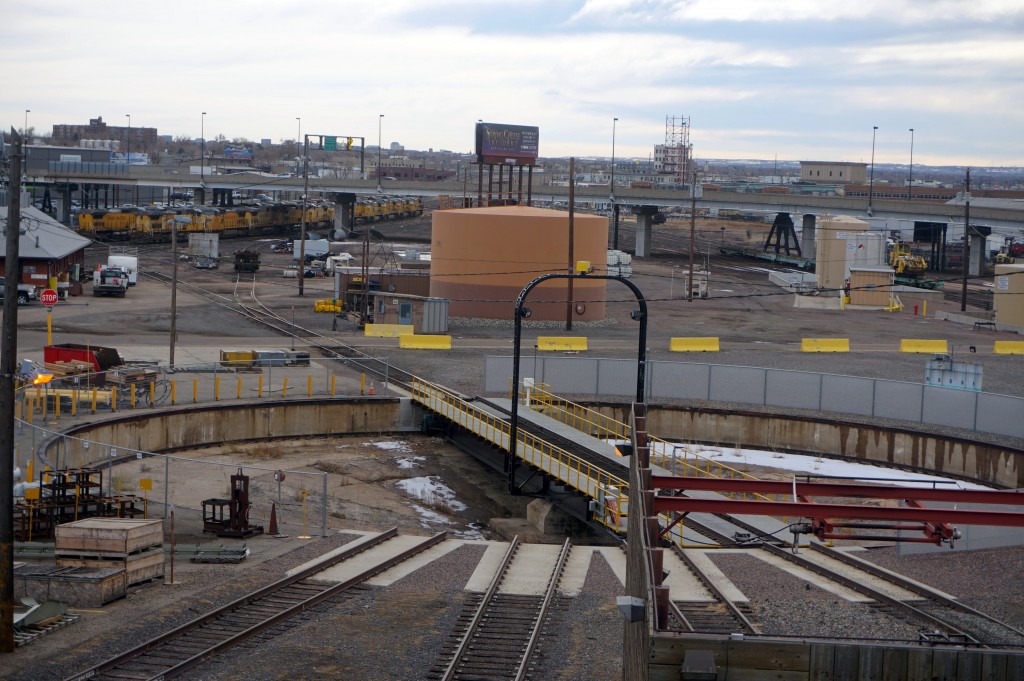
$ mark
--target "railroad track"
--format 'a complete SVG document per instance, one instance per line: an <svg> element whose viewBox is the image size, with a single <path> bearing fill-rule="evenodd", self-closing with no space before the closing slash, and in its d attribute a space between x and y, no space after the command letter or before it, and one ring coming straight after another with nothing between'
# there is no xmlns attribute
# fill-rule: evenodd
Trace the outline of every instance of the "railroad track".
<svg viewBox="0 0 1024 681"><path fill-rule="evenodd" d="M875 607L886 611L891 615L919 623L928 629L935 642L988 647L1024 645L1024 631L964 604L937 590L844 552L817 542L811 542L809 553L798 553L792 550L785 541L777 537L762 536L757 548L870 598L876 603ZM687 526L714 538L724 545L735 543L734 539L718 532L690 516L687 520ZM757 536L762 534L761 530L732 516L724 516L729 522ZM890 595L894 588L914 595L907 598ZM834 564L841 563L845 570Z"/></svg>
<svg viewBox="0 0 1024 681"><path fill-rule="evenodd" d="M568 540L563 544L542 596L502 593L501 586L510 573L520 545L518 536L511 543L486 592L477 596L466 604L473 610L464 613L448 645L443 648L440 661L425 677L434 681L467 681L475 679L520 681L527 678L530 660L540 640L549 612L557 605L559 584L571 547Z"/></svg>
<svg viewBox="0 0 1024 681"><path fill-rule="evenodd" d="M224 651L257 636L267 636L283 630L290 619L321 603L338 597L354 595L363 582L439 543L447 537L445 532L426 538L394 556L377 562L347 580L333 585L316 581L314 577L328 568L379 546L398 535L396 527L358 543L323 561L247 595L175 629L70 677L65 681L82 681L89 678L104 681L122 681L126 679L156 681L173 678L200 665Z"/></svg>

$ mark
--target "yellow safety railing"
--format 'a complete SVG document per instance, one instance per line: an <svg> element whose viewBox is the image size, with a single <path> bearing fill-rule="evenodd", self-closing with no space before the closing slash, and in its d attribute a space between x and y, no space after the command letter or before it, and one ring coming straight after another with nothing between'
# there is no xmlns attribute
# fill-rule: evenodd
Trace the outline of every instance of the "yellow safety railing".
<svg viewBox="0 0 1024 681"><path fill-rule="evenodd" d="M536 348L540 351L574 351L576 352L588 350L588 337L565 337L539 336L537 339Z"/></svg>
<svg viewBox="0 0 1024 681"><path fill-rule="evenodd" d="M524 400L528 394L528 407L558 421L599 439L621 441L630 439L630 428L627 424L583 406L560 397L540 386L535 385L524 392ZM691 449L691 445L676 445L648 434L648 441L652 463L656 463L673 475L733 479L760 479L755 476L697 453ZM760 500L775 500L767 495L750 495ZM681 460L675 453L680 450L684 452ZM733 497L742 496L734 493Z"/></svg>
<svg viewBox="0 0 1024 681"><path fill-rule="evenodd" d="M628 482L611 474L598 466L520 429L514 450L517 457L540 469L568 486L580 491L593 499L604 500L605 508L615 510L600 514L596 520L617 531L625 531L625 520L628 515ZM415 378L411 384L413 398L428 408L506 451L514 451L510 446L510 423L465 401L459 396L439 386Z"/></svg>

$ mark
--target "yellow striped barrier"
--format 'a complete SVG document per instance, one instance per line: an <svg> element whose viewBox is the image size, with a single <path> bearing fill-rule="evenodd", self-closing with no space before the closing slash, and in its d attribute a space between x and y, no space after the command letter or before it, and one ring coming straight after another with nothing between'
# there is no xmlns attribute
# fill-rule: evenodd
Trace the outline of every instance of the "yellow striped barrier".
<svg viewBox="0 0 1024 681"><path fill-rule="evenodd" d="M397 337L414 334L414 327L410 324L377 324L369 323L365 325L364 336L369 337Z"/></svg>
<svg viewBox="0 0 1024 681"><path fill-rule="evenodd" d="M541 336L537 338L536 348L540 351L586 351L588 348L588 339L585 337L563 337Z"/></svg>
<svg viewBox="0 0 1024 681"><path fill-rule="evenodd" d="M1024 355L1024 341L994 341L993 354L1002 355Z"/></svg>
<svg viewBox="0 0 1024 681"><path fill-rule="evenodd" d="M843 338L803 338L801 344L801 352L850 352L850 344L849 339Z"/></svg>
<svg viewBox="0 0 1024 681"><path fill-rule="evenodd" d="M935 354L948 354L948 342L945 340L923 339L902 339L900 345L899 352L904 353Z"/></svg>
<svg viewBox="0 0 1024 681"><path fill-rule="evenodd" d="M716 352L720 351L720 341L718 337L674 337L670 339L670 352Z"/></svg>
<svg viewBox="0 0 1024 681"><path fill-rule="evenodd" d="M443 349L450 350L452 346L450 335L427 335L405 334L399 336L400 344L400 348L409 349Z"/></svg>

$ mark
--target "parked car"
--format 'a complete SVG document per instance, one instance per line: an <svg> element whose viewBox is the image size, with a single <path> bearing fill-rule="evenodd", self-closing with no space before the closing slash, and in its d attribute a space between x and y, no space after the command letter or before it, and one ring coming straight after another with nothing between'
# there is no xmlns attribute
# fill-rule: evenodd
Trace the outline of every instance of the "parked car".
<svg viewBox="0 0 1024 681"><path fill-rule="evenodd" d="M36 299L36 288L31 285L22 283L18 285L18 294L17 298L19 304L27 304ZM4 300L5 277L0 277L0 303Z"/></svg>

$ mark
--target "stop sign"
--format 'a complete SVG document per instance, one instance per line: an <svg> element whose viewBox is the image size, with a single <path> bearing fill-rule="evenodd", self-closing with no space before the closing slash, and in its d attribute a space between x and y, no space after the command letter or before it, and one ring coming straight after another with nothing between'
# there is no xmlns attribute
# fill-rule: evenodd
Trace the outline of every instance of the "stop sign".
<svg viewBox="0 0 1024 681"><path fill-rule="evenodd" d="M43 305L49 307L53 307L58 301L58 295L56 291L52 289L45 289L40 295L40 300Z"/></svg>

